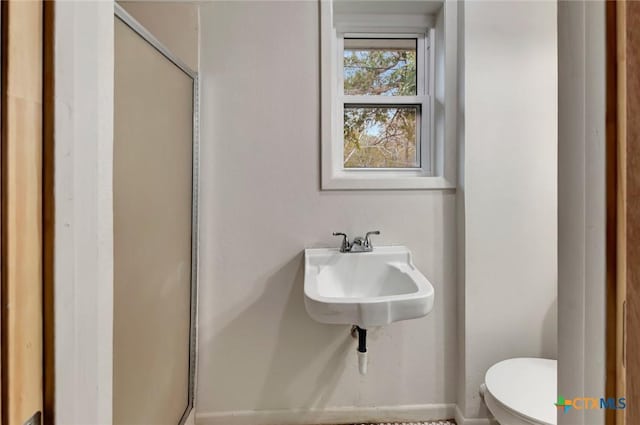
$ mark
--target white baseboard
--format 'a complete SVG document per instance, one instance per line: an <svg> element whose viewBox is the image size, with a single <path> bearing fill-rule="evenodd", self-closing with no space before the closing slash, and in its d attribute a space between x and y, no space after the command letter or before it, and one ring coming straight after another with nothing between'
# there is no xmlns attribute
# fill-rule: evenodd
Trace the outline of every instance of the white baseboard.
<svg viewBox="0 0 640 425"><path fill-rule="evenodd" d="M380 407L344 407L300 409L212 412L200 412L196 414L196 425L315 425L363 422L372 422L376 423L393 421L406 422L413 422L453 418L456 413L456 404L429 404L427 405L415 405Z"/></svg>
<svg viewBox="0 0 640 425"><path fill-rule="evenodd" d="M454 418L457 425L499 425L495 419L491 418L465 418L457 405L455 405L454 410Z"/></svg>

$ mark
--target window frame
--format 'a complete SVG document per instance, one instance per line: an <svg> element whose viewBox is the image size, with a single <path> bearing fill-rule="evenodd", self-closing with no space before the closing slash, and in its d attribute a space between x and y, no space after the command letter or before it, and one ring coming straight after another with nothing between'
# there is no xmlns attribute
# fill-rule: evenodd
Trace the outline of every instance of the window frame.
<svg viewBox="0 0 640 425"><path fill-rule="evenodd" d="M334 0L320 0L320 169L320 190L447 190L456 188L458 161L458 132L457 119L460 102L458 95L458 3L453 1L444 1L439 9L433 9L431 13L416 14L414 9L402 7L403 3L384 2L388 12L382 13L379 8L370 8L363 2L359 12L349 9L337 8ZM428 34L429 46L430 70L428 91L430 98L421 114L432 120L428 125L430 142L428 149L430 170L418 169L344 168L344 141L343 136L344 104L338 99L343 93L343 84L338 82L344 77L341 71L344 53L342 49L338 52L339 35L354 34L358 37L372 33L378 35L398 34L401 39L411 34Z"/></svg>
<svg viewBox="0 0 640 425"><path fill-rule="evenodd" d="M337 116L337 131L336 138L340 157L344 158L344 110L346 106L376 107L374 106L395 107L418 106L419 118L416 134L416 148L419 167L345 167L343 159L341 165L341 171L349 173L359 173L364 172L371 173L380 172L386 175L396 172L406 175L432 175L432 141L433 133L431 129L432 120L431 95L433 88L433 59L430 47L430 39L428 30L421 32L391 32L387 30L361 32L345 31L337 32L337 74L338 80L337 97L338 101ZM416 95L412 96L366 95L346 95L344 89L344 49L345 39L416 39Z"/></svg>

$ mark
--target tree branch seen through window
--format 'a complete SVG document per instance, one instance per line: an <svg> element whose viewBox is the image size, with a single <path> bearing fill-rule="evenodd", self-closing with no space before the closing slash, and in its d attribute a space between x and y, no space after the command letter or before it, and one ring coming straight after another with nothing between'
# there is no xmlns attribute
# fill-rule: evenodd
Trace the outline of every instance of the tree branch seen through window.
<svg viewBox="0 0 640 425"><path fill-rule="evenodd" d="M419 167L417 123L420 115L420 108L416 105L394 105L388 106L368 105L348 105L344 106L344 168L410 168ZM413 96L417 95L416 40L394 39L387 40L375 39L345 39L343 70L344 94L352 96Z"/></svg>

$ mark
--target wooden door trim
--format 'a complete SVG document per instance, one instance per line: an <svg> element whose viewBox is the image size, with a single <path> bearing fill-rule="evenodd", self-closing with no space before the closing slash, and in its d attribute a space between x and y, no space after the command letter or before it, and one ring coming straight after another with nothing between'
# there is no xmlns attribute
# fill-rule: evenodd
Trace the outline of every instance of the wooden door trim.
<svg viewBox="0 0 640 425"><path fill-rule="evenodd" d="M618 55L617 12L617 6L615 2L606 2L606 9L606 163L606 329L606 370L605 391L606 397L615 397L618 393L617 389L618 381L618 344L617 290L618 281L617 270L618 218L618 97L617 59ZM616 425L616 411L607 410L605 416L607 425Z"/></svg>
<svg viewBox="0 0 640 425"><path fill-rule="evenodd" d="M615 387L616 395L626 393L625 370L624 366L625 348L624 340L625 336L625 322L623 305L626 297L626 213L626 120L626 38L626 2L615 2L615 13L616 17L614 30L616 39L615 61L616 71L616 87L612 88L616 98L616 134L615 145L616 165L615 173L616 183L615 189L616 203L616 252L615 263L616 273L615 304L615 351L612 355L615 363ZM617 411L615 415L616 419L615 424L622 425L626 423L626 416L624 411Z"/></svg>
<svg viewBox="0 0 640 425"><path fill-rule="evenodd" d="M640 2L617 1L607 3L607 244L607 396L627 397L627 409L607 413L607 425L640 424L640 352L640 119L640 36Z"/></svg>
<svg viewBox="0 0 640 425"><path fill-rule="evenodd" d="M624 296L625 304L623 321L625 334L623 350L623 360L624 384L629 405L625 411L626 424L640 424L640 117L640 3L635 1L619 2L620 19L625 27L618 30L622 32L623 54L619 59L618 65L623 70L618 72L619 103L624 111L619 118L621 128L624 133L619 134L620 145L619 167L622 180L622 201L619 206L624 205L624 226L621 230L625 238L625 257L621 263L624 277L625 292Z"/></svg>
<svg viewBox="0 0 640 425"><path fill-rule="evenodd" d="M44 386L43 403L43 424L48 425L53 425L55 417L55 324L54 307L55 296L54 277L55 201L54 192L55 151L54 146L55 98L55 81L54 77L55 61L55 34L54 30L55 14L55 0L44 1L43 8L43 183L43 289L43 381Z"/></svg>
<svg viewBox="0 0 640 425"><path fill-rule="evenodd" d="M2 225L1 246L3 261L0 277L1 281L2 379L2 421L7 424L23 423L42 408L42 171L42 1L30 1L9 0L2 2L2 85L1 94L2 110L1 173L1 221Z"/></svg>

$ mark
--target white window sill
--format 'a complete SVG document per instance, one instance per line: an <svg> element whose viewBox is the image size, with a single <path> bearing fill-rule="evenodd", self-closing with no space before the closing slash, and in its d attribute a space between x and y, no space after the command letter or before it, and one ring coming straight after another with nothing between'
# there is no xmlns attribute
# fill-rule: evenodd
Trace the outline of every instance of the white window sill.
<svg viewBox="0 0 640 425"><path fill-rule="evenodd" d="M406 190L450 190L456 188L455 182L450 181L441 176L429 176L419 177L411 176L401 177L375 176L367 176L359 174L358 176L347 176L341 173L343 175L323 176L322 183L323 190Z"/></svg>

